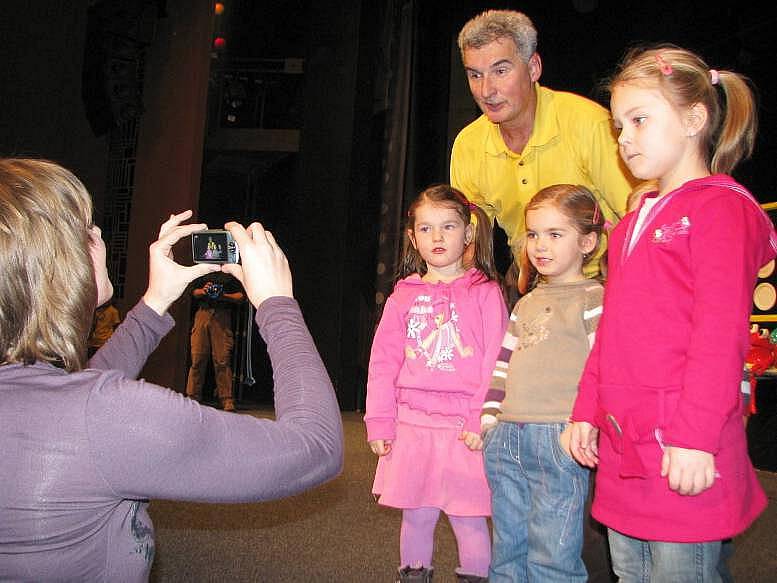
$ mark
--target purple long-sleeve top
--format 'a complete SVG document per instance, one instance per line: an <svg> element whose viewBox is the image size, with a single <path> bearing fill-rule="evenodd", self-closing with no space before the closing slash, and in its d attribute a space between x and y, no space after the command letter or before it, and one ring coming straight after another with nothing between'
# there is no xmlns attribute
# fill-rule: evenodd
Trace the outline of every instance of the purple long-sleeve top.
<svg viewBox="0 0 777 583"><path fill-rule="evenodd" d="M84 370L71 374L46 363L0 365L0 536L0 579L31 581L146 581L154 555L153 526L147 513L148 498L220 502L263 501L291 495L335 477L342 468L343 440L341 416L331 383L294 299L275 297L261 303L255 318L268 349L275 377L276 421L229 413L202 406L173 391L136 379L148 355L174 324L169 315L159 316L141 302L127 315L123 324Z"/></svg>

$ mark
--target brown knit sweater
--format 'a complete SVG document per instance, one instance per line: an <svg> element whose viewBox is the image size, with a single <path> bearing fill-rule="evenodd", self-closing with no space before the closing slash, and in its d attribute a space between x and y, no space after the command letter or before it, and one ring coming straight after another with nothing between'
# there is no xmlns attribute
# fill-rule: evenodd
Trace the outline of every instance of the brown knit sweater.
<svg viewBox="0 0 777 583"><path fill-rule="evenodd" d="M566 421L570 416L577 391L578 381L594 339L594 335L602 312L603 286L595 280L584 280L579 282L560 284L540 284L517 303L512 313L482 411L481 426L488 426L497 420L530 423L550 423Z"/></svg>

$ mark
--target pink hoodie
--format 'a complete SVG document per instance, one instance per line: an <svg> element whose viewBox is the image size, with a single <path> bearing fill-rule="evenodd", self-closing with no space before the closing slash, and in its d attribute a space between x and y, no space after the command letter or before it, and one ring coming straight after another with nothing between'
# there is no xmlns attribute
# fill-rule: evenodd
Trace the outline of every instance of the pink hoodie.
<svg viewBox="0 0 777 583"><path fill-rule="evenodd" d="M602 523L629 536L650 540L693 542L720 540L741 533L765 507L766 499L748 457L742 419L743 409L739 389L747 347L753 289L758 269L775 256L775 232L771 222L749 193L728 176L717 175L691 181L661 199L647 216L641 235L629 254L628 246L638 213L628 214L611 235L609 246L609 270L603 310L595 345L585 367L572 419L589 421L599 427L600 460L592 515ZM682 496L668 489L667 479L660 477L662 447L668 445L713 452L719 476L711 488L696 496Z"/></svg>
<svg viewBox="0 0 777 583"><path fill-rule="evenodd" d="M466 421L463 429L480 433L479 416L507 322L507 312L499 286L475 269L471 269L453 282L429 284L415 274L399 281L387 302L374 338L370 359L365 421L369 440L394 438L397 403L402 402L413 408L427 412L462 416Z"/></svg>

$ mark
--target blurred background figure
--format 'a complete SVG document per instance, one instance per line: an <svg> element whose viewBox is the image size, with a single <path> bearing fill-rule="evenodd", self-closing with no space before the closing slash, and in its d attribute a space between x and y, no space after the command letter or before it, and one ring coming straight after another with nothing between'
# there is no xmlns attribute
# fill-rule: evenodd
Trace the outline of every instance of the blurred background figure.
<svg viewBox="0 0 777 583"><path fill-rule="evenodd" d="M98 307L95 311L93 327L88 340L88 355L90 359L94 354L111 336L116 328L121 322L121 315L111 299L108 303Z"/></svg>
<svg viewBox="0 0 777 583"><path fill-rule="evenodd" d="M245 299L239 282L233 277L225 273L216 272L205 276L195 281L192 294L198 303L191 334L191 366L189 371L186 391L187 397L202 401L202 389L208 369L208 360L212 360L218 400L222 409L226 411L235 411L233 387L232 355L234 344L233 323L234 307Z"/></svg>

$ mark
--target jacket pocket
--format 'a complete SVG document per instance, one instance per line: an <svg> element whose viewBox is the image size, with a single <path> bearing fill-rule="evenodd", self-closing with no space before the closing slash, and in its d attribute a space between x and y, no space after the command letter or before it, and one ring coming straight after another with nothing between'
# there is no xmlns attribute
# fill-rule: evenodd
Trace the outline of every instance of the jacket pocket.
<svg viewBox="0 0 777 583"><path fill-rule="evenodd" d="M595 417L601 433L608 439L612 448L617 455L618 470L621 477L648 478L659 474L663 449L657 438L663 430L677 405L681 389L679 385L663 387L653 387L626 385L601 385L599 396L599 408Z"/></svg>

